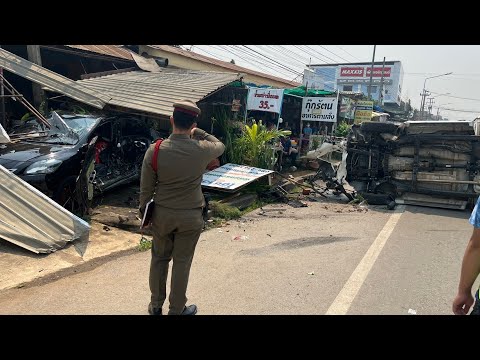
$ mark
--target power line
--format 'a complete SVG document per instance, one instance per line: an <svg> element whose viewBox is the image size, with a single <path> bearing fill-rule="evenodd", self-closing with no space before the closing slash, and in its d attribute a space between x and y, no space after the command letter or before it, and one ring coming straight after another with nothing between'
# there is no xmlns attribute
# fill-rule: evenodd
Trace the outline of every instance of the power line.
<svg viewBox="0 0 480 360"><path fill-rule="evenodd" d="M217 56L219 55L215 55L210 52L203 49L198 46L196 46L198 50L200 50L208 54L214 58L218 60L225 61L221 59ZM196 52L190 51L191 53L195 53Z"/></svg>
<svg viewBox="0 0 480 360"><path fill-rule="evenodd" d="M321 55L321 56L325 57L330 60L334 62L334 63L338 63L338 60L333 59L330 57L313 48L311 48L311 47L307 45L303 45L303 46L312 51ZM351 62L349 61L347 60L347 62ZM333 55L337 56L336 54ZM321 46L320 44L319 46Z"/></svg>
<svg viewBox="0 0 480 360"><path fill-rule="evenodd" d="M316 74L321 75L325 78L325 80L329 81L329 79L334 80L335 78L335 74L331 74L331 71L326 70L317 68L315 72ZM294 60L301 64L305 67L308 60L305 60L305 58L299 54L290 50L289 51L289 52L294 54L295 58L292 59ZM274 46L266 46L278 52L289 59L291 58L290 55L286 55L284 49L280 49ZM305 62L302 62L302 60L298 60L298 58L302 58ZM290 64L292 64L291 61Z"/></svg>
<svg viewBox="0 0 480 360"><path fill-rule="evenodd" d="M283 72L285 75L285 70L289 73L297 74L299 73L290 69L284 65L280 64L279 66L276 62L270 61L266 62L266 61L251 53L244 49L240 46L236 45L232 45L231 47L236 49L235 50L243 53L251 58L251 60L259 63L266 64L273 66L280 69L280 70L275 69L274 71L279 72ZM292 75L287 75L290 76Z"/></svg>
<svg viewBox="0 0 480 360"><path fill-rule="evenodd" d="M421 75L440 75L437 73L432 73L414 72L406 72L403 74ZM467 76L471 75L476 76L480 76L480 73L455 73L452 75L463 75Z"/></svg>
<svg viewBox="0 0 480 360"><path fill-rule="evenodd" d="M346 53L350 56L359 61L361 61L359 58L353 55L345 50L341 47L337 45L334 45Z"/></svg>
<svg viewBox="0 0 480 360"><path fill-rule="evenodd" d="M299 72L288 67L278 62L263 54L253 49L252 49L245 45L241 45L244 47L249 50L254 52L258 54L283 67L295 74L300 74Z"/></svg>
<svg viewBox="0 0 480 360"><path fill-rule="evenodd" d="M253 59L251 60L257 63L257 65L241 56L235 51L229 49L225 46L219 45L220 49L223 51L225 51L242 60L256 68L260 67L264 72L266 68L268 73L268 70L278 73L279 71L273 68L268 66L263 63ZM286 75L282 73L282 77Z"/></svg>
<svg viewBox="0 0 480 360"><path fill-rule="evenodd" d="M314 49L313 49L306 45L304 45L302 46L308 49L313 53L317 53L326 58L334 62L335 63L339 61L333 59L326 55ZM319 57L317 56L316 56L317 58Z"/></svg>
<svg viewBox="0 0 480 360"><path fill-rule="evenodd" d="M480 110L465 110L453 109L441 107L439 108L446 111L460 112L467 113L475 113L480 114ZM437 106L436 108L438 108Z"/></svg>
<svg viewBox="0 0 480 360"><path fill-rule="evenodd" d="M341 59L345 61L350 62L350 61L333 52L328 49L325 47L321 45L317 45L321 47L335 56L336 56Z"/></svg>
<svg viewBox="0 0 480 360"><path fill-rule="evenodd" d="M267 45L266 47L269 49L264 49L264 51L268 51L269 54L275 56L280 56L276 54L275 53L275 52L280 53L282 58L286 60L287 59L288 59L288 63L293 66L299 66L295 64L290 60L296 61L294 62L300 63L304 68L306 65L306 63L301 60L298 59L298 56L297 58L293 58L275 47Z"/></svg>
<svg viewBox="0 0 480 360"><path fill-rule="evenodd" d="M286 47L279 45L278 47L283 50L297 57L301 56L305 61L305 65L309 62L309 58L304 58L306 57L302 56L298 53L292 50L287 47ZM322 61L325 63L326 63L325 61L321 60Z"/></svg>
<svg viewBox="0 0 480 360"><path fill-rule="evenodd" d="M280 74L281 76L286 77L290 77L290 75L286 75L283 71L280 71L264 64L264 63L259 61L255 58L250 61L239 55L236 51L232 51L238 49L233 49L231 50L226 47L228 46L223 46L219 45L221 51L226 52L240 59L253 66L253 71L258 71L258 67L260 69L268 74L269 70L274 72L278 75ZM213 48L216 49L216 47L212 45L209 45ZM252 63L251 61L253 61L257 63L257 64ZM248 54L247 52L247 55L252 56Z"/></svg>
<svg viewBox="0 0 480 360"><path fill-rule="evenodd" d="M325 63L327 63L326 61L322 59L317 55L310 52L304 49L299 46L295 45L293 45L293 46L302 51L310 56L312 56L318 59L319 59ZM322 56L334 62L335 63L336 61L323 54L319 53Z"/></svg>
<svg viewBox="0 0 480 360"><path fill-rule="evenodd" d="M273 64L273 65L278 66L294 74L299 74L300 72L275 60L259 51L256 50L249 47L245 45L240 45L252 52L261 56L265 58Z"/></svg>
<svg viewBox="0 0 480 360"><path fill-rule="evenodd" d="M440 94L445 97L455 98L465 100L476 101L480 101L480 99L470 98L460 97L451 95L447 95L436 92L430 91L433 94Z"/></svg>

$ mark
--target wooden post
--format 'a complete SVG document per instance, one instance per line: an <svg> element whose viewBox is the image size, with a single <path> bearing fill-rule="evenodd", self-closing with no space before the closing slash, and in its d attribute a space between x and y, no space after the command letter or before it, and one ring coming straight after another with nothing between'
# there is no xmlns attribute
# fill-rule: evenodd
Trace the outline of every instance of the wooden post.
<svg viewBox="0 0 480 360"><path fill-rule="evenodd" d="M41 56L40 49L39 45L27 45L28 60L40 66L42 66ZM38 109L43 101L45 100L45 94L40 85L35 83L32 84L33 98L33 102L34 106Z"/></svg>

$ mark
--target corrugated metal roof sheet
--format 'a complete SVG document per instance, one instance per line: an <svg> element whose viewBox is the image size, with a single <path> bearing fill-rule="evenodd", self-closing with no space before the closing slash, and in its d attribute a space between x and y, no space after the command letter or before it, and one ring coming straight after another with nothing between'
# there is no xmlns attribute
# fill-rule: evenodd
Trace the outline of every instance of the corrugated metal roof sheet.
<svg viewBox="0 0 480 360"><path fill-rule="evenodd" d="M171 116L173 109L173 103L182 99L187 99L197 102L216 90L229 84L234 81L239 79L239 74L229 73L198 71L177 69L165 69L159 73L152 73L140 71L135 71L104 76L77 81L77 83L94 91L102 93L111 98L108 104L166 116Z"/></svg>
<svg viewBox="0 0 480 360"><path fill-rule="evenodd" d="M298 83L257 71L246 68L227 62L216 59L196 53L191 51L187 51L182 49L171 46L165 45L147 45L153 48L172 53L180 55L194 59L207 63L218 66L238 72L244 73L257 76L284 83L284 84L292 87L296 87L300 84Z"/></svg>
<svg viewBox="0 0 480 360"><path fill-rule="evenodd" d="M49 88L53 90L66 95L83 103L102 109L111 98L98 93L91 89L83 86L61 75L44 68L16 55L0 48L0 67L17 75Z"/></svg>
<svg viewBox="0 0 480 360"><path fill-rule="evenodd" d="M68 47L77 49L91 52L110 56L115 57L121 58L133 61L133 59L129 50L122 47L122 45L64 45Z"/></svg>
<svg viewBox="0 0 480 360"><path fill-rule="evenodd" d="M64 247L67 242L88 237L90 227L87 223L62 207L33 187L0 165L0 190L2 197L0 204L0 238L36 253L49 253Z"/></svg>

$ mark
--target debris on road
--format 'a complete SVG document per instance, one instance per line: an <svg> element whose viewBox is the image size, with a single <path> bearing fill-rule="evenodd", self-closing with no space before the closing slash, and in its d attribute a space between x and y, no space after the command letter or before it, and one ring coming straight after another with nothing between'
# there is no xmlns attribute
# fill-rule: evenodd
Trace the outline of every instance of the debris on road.
<svg viewBox="0 0 480 360"><path fill-rule="evenodd" d="M103 228L104 231L110 231L110 228L109 227L105 225Z"/></svg>
<svg viewBox="0 0 480 360"><path fill-rule="evenodd" d="M299 200L292 200L287 204L295 208L306 207L308 206L307 203L304 202Z"/></svg>
<svg viewBox="0 0 480 360"><path fill-rule="evenodd" d="M314 275L316 274L312 271L313 272L309 272L308 275Z"/></svg>
<svg viewBox="0 0 480 360"><path fill-rule="evenodd" d="M237 241L248 240L249 237L244 235L241 236L240 235L232 237L232 241Z"/></svg>
<svg viewBox="0 0 480 360"><path fill-rule="evenodd" d="M408 312L408 314L417 315L417 314L416 310L412 309L409 309Z"/></svg>
<svg viewBox="0 0 480 360"><path fill-rule="evenodd" d="M70 241L88 239L90 228L88 223L59 205L51 199L4 167L0 165L0 192L2 196L0 210L0 238L26 249L35 253L50 253L62 248Z"/></svg>

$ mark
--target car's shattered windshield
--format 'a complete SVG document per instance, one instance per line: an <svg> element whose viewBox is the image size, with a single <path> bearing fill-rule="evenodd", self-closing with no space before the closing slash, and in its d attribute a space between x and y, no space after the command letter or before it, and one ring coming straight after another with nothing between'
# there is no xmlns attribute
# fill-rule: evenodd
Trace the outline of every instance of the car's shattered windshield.
<svg viewBox="0 0 480 360"><path fill-rule="evenodd" d="M79 138L89 131L93 127L98 118L80 115L59 115L53 112L47 121L53 126L49 129L40 123L39 124L35 118L26 120L22 125L15 127L11 134L24 136L25 141L33 142L52 143L62 145L75 145L79 140Z"/></svg>

